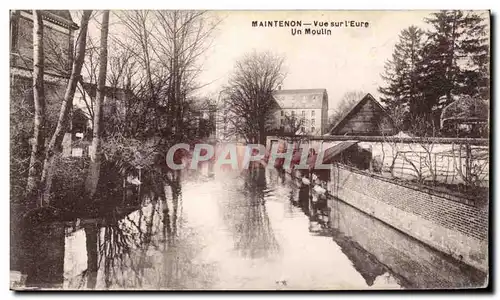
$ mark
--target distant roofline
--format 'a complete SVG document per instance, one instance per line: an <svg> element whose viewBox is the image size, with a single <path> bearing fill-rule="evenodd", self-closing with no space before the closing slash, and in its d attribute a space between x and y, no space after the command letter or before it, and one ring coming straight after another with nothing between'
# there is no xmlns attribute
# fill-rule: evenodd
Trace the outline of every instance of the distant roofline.
<svg viewBox="0 0 500 300"><path fill-rule="evenodd" d="M320 89L286 89L276 90L272 93L280 94L293 93L326 93L326 89L324 88Z"/></svg>
<svg viewBox="0 0 500 300"><path fill-rule="evenodd" d="M125 88L108 86L106 85L104 90L105 94L105 96L109 97L116 96L120 95L116 93L123 93L123 95L129 95L134 96L133 92ZM84 92L88 94L91 97L96 97L97 91L97 84L93 83L83 82L83 88ZM122 97L117 97L116 99L120 100L124 100L120 98Z"/></svg>
<svg viewBox="0 0 500 300"><path fill-rule="evenodd" d="M273 91L273 96L288 95L317 95L321 94L321 103L319 103L315 100L308 103L310 104L303 106L297 106L292 99L284 100L278 102L281 109L323 109L323 103L324 95L327 95L327 91L323 88L324 89L293 89L279 90Z"/></svg>
<svg viewBox="0 0 500 300"><path fill-rule="evenodd" d="M71 19L71 15L68 9L68 13L70 19L61 16L50 10L41 10L43 18L44 19L50 21L55 24L74 30L78 30L79 26ZM22 10L25 12L32 14L32 10Z"/></svg>

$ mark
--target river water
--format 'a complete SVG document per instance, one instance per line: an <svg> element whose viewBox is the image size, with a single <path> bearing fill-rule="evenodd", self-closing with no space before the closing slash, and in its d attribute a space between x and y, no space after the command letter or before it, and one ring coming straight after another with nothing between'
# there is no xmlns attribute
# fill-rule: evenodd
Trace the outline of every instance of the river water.
<svg viewBox="0 0 500 300"><path fill-rule="evenodd" d="M165 197L144 196L141 209L133 212L119 220L80 220L71 226L52 225L41 228L32 242L34 254L23 271L28 278L16 288L113 289L204 289L226 290L349 289L398 289L404 287L403 280L361 248L342 241L337 241L330 235L311 232L309 219L304 208L295 202L298 196L297 188L276 171L255 170L242 173L220 171L213 176L198 176L184 175L178 190L165 187Z"/></svg>

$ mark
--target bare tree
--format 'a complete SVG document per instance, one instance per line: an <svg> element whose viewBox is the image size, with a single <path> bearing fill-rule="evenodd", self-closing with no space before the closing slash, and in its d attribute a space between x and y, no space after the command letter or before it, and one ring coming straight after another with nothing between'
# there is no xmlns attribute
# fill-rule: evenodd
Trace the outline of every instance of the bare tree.
<svg viewBox="0 0 500 300"><path fill-rule="evenodd" d="M392 177L398 177L396 174L397 169L401 169L399 176L410 175L414 177L419 184L423 184L426 180L435 183L437 179L436 168L436 156L434 153L435 139L437 134L435 126L431 131L421 130L422 126L430 126L428 125L422 125L426 120L416 117L410 122L414 125L410 128L409 133L419 137L419 143L403 143L401 136L386 136L383 132L383 124L379 125L383 137L384 142L380 144L382 152L379 172L389 171ZM402 128L405 116L404 110L395 108L390 114L394 124L398 130ZM383 164L386 156L385 144L390 147L389 157L391 157L391 161L388 170L384 170ZM418 133L425 134L422 136L417 136ZM401 149L406 147L408 149Z"/></svg>
<svg viewBox="0 0 500 300"><path fill-rule="evenodd" d="M302 132L302 126L303 128L306 124L306 118L297 116L298 115L293 114L289 114L285 113L283 120L284 120L282 125L283 129L283 133L286 135L294 135L300 133L304 134L306 132Z"/></svg>
<svg viewBox="0 0 500 300"><path fill-rule="evenodd" d="M201 71L198 59L210 43L210 35L217 24L205 12L183 11L126 11L128 12L114 12L113 17L119 18L119 22L113 24L117 29L114 34L109 35L109 52L107 82L107 95L106 104L102 112L106 114L106 121L103 125L104 129L101 133L103 140L106 157L123 158L119 159L120 169L128 169L133 162L118 154L112 148L118 145L139 144L138 149L155 151L169 143L185 138L189 134L190 120L190 94L199 87L195 81L196 75ZM97 59L98 55L88 55L85 67L86 77L91 83L96 81ZM81 86L89 116L95 119L96 93L85 94ZM95 54L98 47L88 47ZM177 68L173 67L173 61L178 61ZM173 93L175 84L177 92Z"/></svg>
<svg viewBox="0 0 500 300"><path fill-rule="evenodd" d="M135 75L139 73L139 69L136 56L131 49L123 47L116 42L113 42L114 37L112 33L108 31L108 59L107 82L106 86L107 94L106 102L102 113L106 120L103 124L102 133L103 136L119 133L125 136L130 136L133 130L130 125L133 118L140 106L134 93L141 84L140 80L134 80ZM77 88L82 96L82 99L85 106L83 109L92 126L94 122L94 114L97 86L99 51L99 46L95 46L95 42L90 36L87 41L86 59L82 71L82 79Z"/></svg>
<svg viewBox="0 0 500 300"><path fill-rule="evenodd" d="M89 170L86 182L86 191L91 200L97 188L99 177L101 158L101 144L102 110L106 90L105 90L108 56L108 42L109 20L109 9L103 12L101 27L100 56L99 61L99 69L97 91L94 115L93 136L91 149L92 149L90 157L91 159Z"/></svg>
<svg viewBox="0 0 500 300"><path fill-rule="evenodd" d="M40 182L42 174L42 166L45 147L45 100L44 83L43 79L44 73L43 26L42 13L37 10L33 12L34 23L33 30L34 37L33 42L33 95L35 111L34 112L34 125L33 138L31 142L32 147L27 185L27 196L30 200L36 197L37 201L37 206L41 206L42 203L38 201L39 195L38 196Z"/></svg>
<svg viewBox="0 0 500 300"><path fill-rule="evenodd" d="M42 197L43 204L48 204L49 200L52 180L52 175L54 164L55 154L61 151L61 146L64 135L67 131L69 120L69 113L72 107L73 100L77 84L81 75L81 70L85 56L86 40L89 19L92 11L84 11L81 22L80 30L77 42L76 56L73 65L69 81L66 88L59 115L58 123L46 150L41 179L41 184L40 186L43 192Z"/></svg>
<svg viewBox="0 0 500 300"><path fill-rule="evenodd" d="M147 139L154 137L166 144L177 142L181 140L185 141L189 138L185 129L185 110L193 92L202 86L196 80L202 69L200 62L203 54L211 44L213 33L220 20L203 11L129 11L115 13L123 29L126 40L113 37L116 44L122 47L124 52L131 54L126 65L133 66L135 71L126 73L127 83L132 83L133 93L138 100L132 112L136 116L128 118L138 138ZM171 139L165 140L166 135Z"/></svg>
<svg viewBox="0 0 500 300"><path fill-rule="evenodd" d="M93 87L97 82L98 65L99 55L99 51L98 46L95 45L95 42L91 36L87 36L87 43L86 54L82 68L82 75L80 78L79 85L77 85L77 88L82 97L83 102L85 103L86 113L87 116L93 124L94 116L94 104L95 98L88 94L86 90L86 83Z"/></svg>
<svg viewBox="0 0 500 300"><path fill-rule="evenodd" d="M489 150L485 147L473 147L467 142L460 144L452 144L451 154L453 159L453 164L454 170L465 184L466 188L474 188L485 184L488 179L489 173L487 170L489 166Z"/></svg>
<svg viewBox="0 0 500 300"><path fill-rule="evenodd" d="M253 52L246 55L236 63L233 73L230 78L228 85L223 89L224 105L227 112L229 127L228 131L229 135L240 136L248 143L258 143L265 144L266 137L266 133L271 127L274 112L278 106L273 96L273 93L283 81L285 77L283 69L284 65L284 58L268 52Z"/></svg>

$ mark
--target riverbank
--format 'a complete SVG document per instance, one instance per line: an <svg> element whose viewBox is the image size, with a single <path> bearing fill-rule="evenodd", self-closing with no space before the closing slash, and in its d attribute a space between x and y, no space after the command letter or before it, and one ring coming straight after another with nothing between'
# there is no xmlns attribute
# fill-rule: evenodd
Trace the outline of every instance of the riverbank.
<svg viewBox="0 0 500 300"><path fill-rule="evenodd" d="M330 232L337 242L346 244L345 249L362 248L371 257L368 261L376 260L400 278L401 284L409 288L434 288L438 289L479 287L486 286L488 281L487 271L487 244L486 225L480 227L479 217L483 221L487 221L484 204L471 204L465 200L442 198L437 195L430 195L424 190L420 191L415 187L401 186L348 167L336 164L332 166L330 177L325 181L313 176L305 177L305 185L300 172L288 171L286 177L288 181L313 190L320 186L327 189L329 214L328 224ZM477 219L472 217L475 211L481 213ZM474 221L473 227L463 220ZM307 212L308 199L303 202ZM475 256L477 252L486 256ZM319 197L314 192L311 197ZM456 217L458 212L462 219Z"/></svg>

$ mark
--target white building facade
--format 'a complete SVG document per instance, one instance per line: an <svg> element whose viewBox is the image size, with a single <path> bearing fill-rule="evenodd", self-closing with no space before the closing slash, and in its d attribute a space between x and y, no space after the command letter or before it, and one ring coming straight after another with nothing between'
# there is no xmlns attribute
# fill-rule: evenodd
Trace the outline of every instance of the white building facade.
<svg viewBox="0 0 500 300"><path fill-rule="evenodd" d="M328 112L328 95L326 89L296 89L292 90L278 90L273 94L280 108L275 113L275 124L277 128L281 128L286 130L293 126L294 132L297 128L296 134L317 135L322 135L327 133Z"/></svg>

